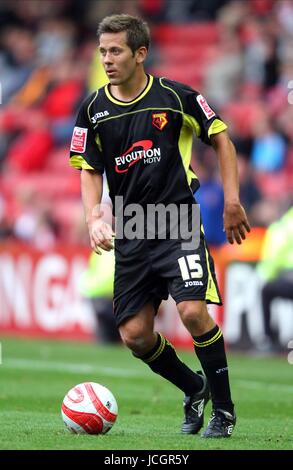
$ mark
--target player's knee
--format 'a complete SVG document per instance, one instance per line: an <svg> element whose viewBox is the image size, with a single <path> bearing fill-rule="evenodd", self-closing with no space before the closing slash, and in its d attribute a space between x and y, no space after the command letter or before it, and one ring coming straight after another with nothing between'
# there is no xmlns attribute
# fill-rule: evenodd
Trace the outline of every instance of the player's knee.
<svg viewBox="0 0 293 470"><path fill-rule="evenodd" d="M202 319L205 313L205 305L203 302L189 301L183 301L185 302L180 302L177 306L181 319L185 326L188 328L193 325L195 325L202 322Z"/></svg>
<svg viewBox="0 0 293 470"><path fill-rule="evenodd" d="M140 353L144 353L144 351L148 349L148 343L147 338L144 333L143 331L130 329L120 329L120 333L123 343L132 351L139 354Z"/></svg>

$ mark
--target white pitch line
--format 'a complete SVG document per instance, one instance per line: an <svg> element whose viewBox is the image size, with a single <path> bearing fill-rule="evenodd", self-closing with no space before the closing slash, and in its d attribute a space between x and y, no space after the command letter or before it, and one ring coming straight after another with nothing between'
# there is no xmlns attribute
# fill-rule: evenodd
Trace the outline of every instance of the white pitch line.
<svg viewBox="0 0 293 470"><path fill-rule="evenodd" d="M135 377L140 378L144 377L148 374L151 374L147 367L144 372L132 369L108 367L104 366L95 366L83 363L58 362L54 361L25 359L21 358L5 358L0 368L0 374L2 368L26 370L36 370L43 371L45 370L83 374L102 374L113 377ZM264 382L251 380L233 379L232 382L237 384L239 387L252 390L267 390L278 393L279 392L289 393L293 394L293 386L285 384L265 384Z"/></svg>
<svg viewBox="0 0 293 470"><path fill-rule="evenodd" d="M250 380L239 380L235 379L231 381L233 382L231 383L237 383L238 386L244 388L252 390L259 390L276 392L278 393L283 392L293 394L293 386L288 385L284 384L278 384L276 383L272 384L268 384L263 382Z"/></svg>
<svg viewBox="0 0 293 470"><path fill-rule="evenodd" d="M141 372L130 369L125 369L102 366L96 366L80 363L70 363L36 360L17 358L5 358L0 369L3 368L27 370L38 370L42 371L46 370L55 371L84 374L99 373L113 377L143 377L146 375Z"/></svg>

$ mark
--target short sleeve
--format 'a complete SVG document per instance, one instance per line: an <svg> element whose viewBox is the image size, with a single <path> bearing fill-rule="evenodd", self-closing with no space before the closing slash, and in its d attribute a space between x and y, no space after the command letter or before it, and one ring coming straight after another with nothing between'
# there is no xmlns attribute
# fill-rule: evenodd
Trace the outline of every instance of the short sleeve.
<svg viewBox="0 0 293 470"><path fill-rule="evenodd" d="M79 169L83 169L96 170L102 174L104 171L104 161L98 133L93 128L88 116L88 107L93 98L91 97L84 101L78 113L74 129L73 130L70 149L70 166Z"/></svg>
<svg viewBox="0 0 293 470"><path fill-rule="evenodd" d="M227 129L227 125L223 122L217 113L210 106L204 97L200 94L190 89L190 92L185 94L183 101L183 108L185 124L192 128L200 139L207 144L211 145L210 136L221 132Z"/></svg>

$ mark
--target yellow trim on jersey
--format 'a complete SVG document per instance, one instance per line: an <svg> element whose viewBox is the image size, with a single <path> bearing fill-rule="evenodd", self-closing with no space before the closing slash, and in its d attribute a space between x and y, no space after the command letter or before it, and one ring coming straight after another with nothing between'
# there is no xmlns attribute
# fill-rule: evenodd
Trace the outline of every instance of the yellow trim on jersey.
<svg viewBox="0 0 293 470"><path fill-rule="evenodd" d="M118 115L108 117L104 119L100 119L98 123L94 126L94 129L96 129L100 123L115 119L118 119L127 115L130 115L139 113L147 111L157 111L158 109L159 108L151 107L147 107L149 108L145 108L128 112L122 113ZM160 112L163 111L170 111L182 114L180 110L170 108L166 108L160 107Z"/></svg>
<svg viewBox="0 0 293 470"><path fill-rule="evenodd" d="M198 179L195 173L191 170L190 165L192 155L193 135L193 131L195 132L197 137L200 137L201 131L200 125L196 119L192 116L188 114L182 113L183 119L183 123L180 134L178 144L185 172L187 177L188 185L190 185L193 179ZM216 119L211 125L208 131L208 136L214 134L219 133L227 129L227 125L220 120L220 119Z"/></svg>
<svg viewBox="0 0 293 470"><path fill-rule="evenodd" d="M196 119L192 116L184 113L183 116L183 125L185 125L195 132L197 137L200 137L201 131L200 125L199 124Z"/></svg>
<svg viewBox="0 0 293 470"><path fill-rule="evenodd" d="M208 132L208 136L209 138L212 134L216 134L221 132L227 129L227 125L222 121L219 119L215 119L209 128Z"/></svg>
<svg viewBox="0 0 293 470"><path fill-rule="evenodd" d="M102 147L100 137L98 133L97 133L95 137L95 141L98 147L100 152L102 152Z"/></svg>
<svg viewBox="0 0 293 470"><path fill-rule="evenodd" d="M124 106L128 106L133 104L139 101L147 94L151 87L153 83L153 76L151 75L149 75L149 82L145 90L135 99L129 102L126 102L120 101L114 98L110 93L108 88L109 86L109 84L105 86L105 92L108 99L112 102L119 105Z"/></svg>
<svg viewBox="0 0 293 470"><path fill-rule="evenodd" d="M190 169L190 165L192 153L193 133L191 129L185 125L183 125L180 134L178 143L180 155L181 155L182 161L187 178L189 187L190 186L192 179L197 179L195 173ZM184 119L185 114L182 118Z"/></svg>
<svg viewBox="0 0 293 470"><path fill-rule="evenodd" d="M93 98L89 104L87 108L87 113L88 119L90 122L90 107L97 97L98 95L98 90L97 90Z"/></svg>
<svg viewBox="0 0 293 470"><path fill-rule="evenodd" d="M222 331L219 329L215 335L209 340L203 342L199 342L194 340L193 343L196 347L206 347L212 344L218 340L222 335Z"/></svg>
<svg viewBox="0 0 293 470"><path fill-rule="evenodd" d="M84 158L79 155L75 155L71 157L69 161L69 165L75 168L79 169L94 170L94 168L89 165Z"/></svg>
<svg viewBox="0 0 293 470"><path fill-rule="evenodd" d="M176 97L180 105L180 108L182 113L184 112L183 110L183 106L180 98L176 91L170 87L169 87L166 85L164 85L162 80L165 78L163 77L159 79L159 81L162 87L164 87L166 89L170 90Z"/></svg>
<svg viewBox="0 0 293 470"><path fill-rule="evenodd" d="M178 143L179 149L187 179L189 187L193 179L198 179L195 173L191 170L190 166L192 154L193 136L193 130L199 138L201 130L199 124L194 117L184 113L182 115L183 119L183 123L181 129Z"/></svg>

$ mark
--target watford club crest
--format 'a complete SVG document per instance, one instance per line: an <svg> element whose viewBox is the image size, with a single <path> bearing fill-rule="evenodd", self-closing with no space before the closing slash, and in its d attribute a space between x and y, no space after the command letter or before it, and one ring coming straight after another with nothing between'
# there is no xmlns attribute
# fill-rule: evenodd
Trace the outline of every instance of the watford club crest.
<svg viewBox="0 0 293 470"><path fill-rule="evenodd" d="M152 119L153 117L152 123L155 127L161 131L162 131L168 122L167 115L167 113L155 113L153 114L152 115Z"/></svg>

